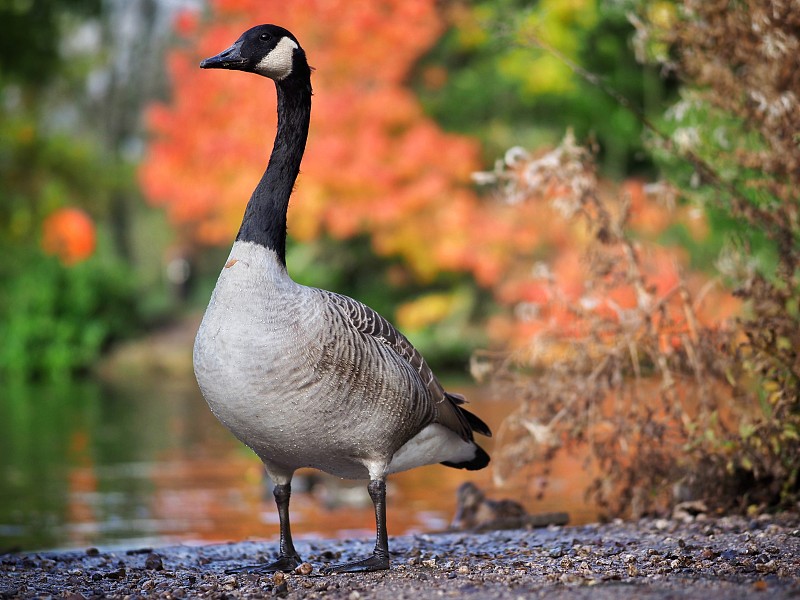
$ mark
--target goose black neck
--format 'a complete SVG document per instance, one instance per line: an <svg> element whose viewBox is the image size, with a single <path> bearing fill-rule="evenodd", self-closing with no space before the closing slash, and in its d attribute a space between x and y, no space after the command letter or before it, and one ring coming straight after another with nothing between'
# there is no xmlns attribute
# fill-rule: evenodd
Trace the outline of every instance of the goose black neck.
<svg viewBox="0 0 800 600"><path fill-rule="evenodd" d="M299 170L307 139L311 107L311 88L309 79L299 80L292 78L284 81L276 81L278 116L277 132L268 165L250 199L237 237L238 241L254 242L274 251L285 268L286 234L286 217L289 201Z"/></svg>

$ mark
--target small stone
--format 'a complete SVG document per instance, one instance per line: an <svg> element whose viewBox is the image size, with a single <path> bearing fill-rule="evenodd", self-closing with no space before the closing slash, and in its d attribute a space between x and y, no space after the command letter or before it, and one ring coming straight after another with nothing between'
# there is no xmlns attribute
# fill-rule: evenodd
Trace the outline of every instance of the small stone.
<svg viewBox="0 0 800 600"><path fill-rule="evenodd" d="M729 549L721 552L720 557L727 561L733 561L739 558L738 552L734 550Z"/></svg>
<svg viewBox="0 0 800 600"><path fill-rule="evenodd" d="M348 600L358 600L361 598L361 594L357 591L353 590L350 594L349 593Z"/></svg>
<svg viewBox="0 0 800 600"><path fill-rule="evenodd" d="M756 570L760 573L771 573L777 570L777 566L774 560L771 560L767 562L762 564L756 564Z"/></svg>
<svg viewBox="0 0 800 600"><path fill-rule="evenodd" d="M272 576L272 580L275 585L278 586L284 583L285 581L285 574L281 571L276 571Z"/></svg>
<svg viewBox="0 0 800 600"><path fill-rule="evenodd" d="M468 574L470 573L470 569L469 567L465 565L461 565L458 569L458 573L461 574Z"/></svg>
<svg viewBox="0 0 800 600"><path fill-rule="evenodd" d="M311 574L313 570L313 566L308 562L304 562L295 569L295 573L302 575L307 575Z"/></svg>
<svg viewBox="0 0 800 600"><path fill-rule="evenodd" d="M99 556L100 552L98 548L94 547L91 547L86 549L86 555L89 556Z"/></svg>
<svg viewBox="0 0 800 600"><path fill-rule="evenodd" d="M117 580L124 579L126 575L126 571L125 568L119 568L119 569L106 573L105 578Z"/></svg>
<svg viewBox="0 0 800 600"><path fill-rule="evenodd" d="M432 568L436 566L436 559L428 559L422 561L423 566L427 567Z"/></svg>
<svg viewBox="0 0 800 600"><path fill-rule="evenodd" d="M158 554L150 552L152 553L148 554L145 560L145 568L149 570L154 570L158 571L163 570L163 562L161 557Z"/></svg>

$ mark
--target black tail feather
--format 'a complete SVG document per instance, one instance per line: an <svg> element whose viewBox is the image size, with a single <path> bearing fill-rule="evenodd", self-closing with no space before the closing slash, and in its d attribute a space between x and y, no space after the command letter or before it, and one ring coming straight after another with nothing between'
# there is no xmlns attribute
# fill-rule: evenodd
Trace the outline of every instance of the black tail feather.
<svg viewBox="0 0 800 600"><path fill-rule="evenodd" d="M492 432L486 423L477 416L463 408L459 407L459 409L466 418L472 430L485 436L492 437Z"/></svg>
<svg viewBox="0 0 800 600"><path fill-rule="evenodd" d="M471 430L477 433L479 433L488 437L492 437L492 433L488 425L477 416L461 406L467 402L463 395L450 392L445 392L446 397L455 404L457 409L466 420Z"/></svg>

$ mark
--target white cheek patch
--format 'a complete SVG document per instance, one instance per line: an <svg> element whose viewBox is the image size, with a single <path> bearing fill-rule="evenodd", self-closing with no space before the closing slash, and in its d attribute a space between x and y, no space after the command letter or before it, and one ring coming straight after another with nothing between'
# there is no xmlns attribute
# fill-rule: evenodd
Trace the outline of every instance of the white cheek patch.
<svg viewBox="0 0 800 600"><path fill-rule="evenodd" d="M281 80L288 76L292 71L293 59L293 51L299 47L293 40L287 37L282 37L273 50L268 54L256 65L255 70L267 76L276 80Z"/></svg>

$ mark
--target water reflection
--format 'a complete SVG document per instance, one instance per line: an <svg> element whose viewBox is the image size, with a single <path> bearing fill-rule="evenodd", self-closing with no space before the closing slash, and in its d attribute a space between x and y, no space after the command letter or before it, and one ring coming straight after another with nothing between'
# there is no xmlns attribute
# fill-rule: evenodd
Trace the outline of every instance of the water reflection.
<svg viewBox="0 0 800 600"><path fill-rule="evenodd" d="M268 482L264 481L259 460L224 429L211 414L192 381L167 381L154 385L111 387L90 381L62 385L11 387L0 401L0 550L105 546L154 546L177 542L221 541L260 537L272 539L277 535L277 518ZM374 516L364 483L336 480L309 470L296 476L291 507L295 537L371 537L374 533ZM390 477L388 525L391 534L444 529L455 510L455 488L467 479L489 487L490 470L473 473L431 466ZM511 407L489 402L476 402L476 410L495 429ZM550 503L533 507L539 510L563 510L563 498L554 497Z"/></svg>

